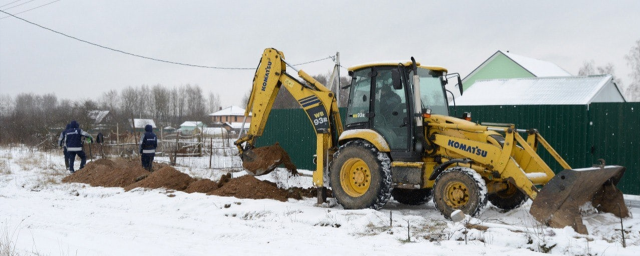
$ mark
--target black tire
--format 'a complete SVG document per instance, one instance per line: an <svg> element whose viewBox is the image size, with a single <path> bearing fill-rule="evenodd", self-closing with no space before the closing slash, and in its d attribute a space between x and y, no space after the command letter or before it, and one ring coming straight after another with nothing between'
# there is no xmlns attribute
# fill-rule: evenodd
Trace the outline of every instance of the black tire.
<svg viewBox="0 0 640 256"><path fill-rule="evenodd" d="M507 212L516 208L522 205L529 197L512 184L508 184L508 189L494 193L490 193L488 196L488 200L495 206L500 209L504 212Z"/></svg>
<svg viewBox="0 0 640 256"><path fill-rule="evenodd" d="M424 204L428 202L432 199L432 189L404 189L394 188L391 193L394 199L400 203L408 205L420 205Z"/></svg>
<svg viewBox="0 0 640 256"><path fill-rule="evenodd" d="M485 206L487 201L487 191L485 183L481 176L472 169L464 167L453 167L446 170L437 177L434 186L434 203L436 207L446 219L451 219L451 213L456 210L460 210L467 215L476 216L480 213Z"/></svg>
<svg viewBox="0 0 640 256"><path fill-rule="evenodd" d="M391 182L390 160L387 154L379 152L374 146L367 142L360 140L351 141L340 147L334 156L329 175L333 194L337 201L341 205L346 209L366 209L364 208L378 209L382 208L390 198L392 189Z"/></svg>

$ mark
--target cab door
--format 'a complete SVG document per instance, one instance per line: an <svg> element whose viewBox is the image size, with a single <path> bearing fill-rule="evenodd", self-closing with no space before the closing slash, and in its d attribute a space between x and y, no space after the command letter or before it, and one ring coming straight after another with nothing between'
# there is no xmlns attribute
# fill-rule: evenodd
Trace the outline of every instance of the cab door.
<svg viewBox="0 0 640 256"><path fill-rule="evenodd" d="M392 73L398 71L398 68L393 66L382 66L378 67L370 67L357 70L353 73L349 100L345 125L345 130L356 129L371 129L381 134L389 145L392 152L392 156L405 153L409 151L411 147L411 141L410 130L411 128L408 108L407 95L405 91L406 85L399 89L393 89L393 77Z"/></svg>
<svg viewBox="0 0 640 256"><path fill-rule="evenodd" d="M410 123L407 95L405 91L406 86L397 89L393 87L393 72L398 72L398 67L375 67L376 75L374 80L373 89L374 96L373 105L373 129L380 133L387 141L392 152L392 157L397 153L408 152L411 146L410 139Z"/></svg>

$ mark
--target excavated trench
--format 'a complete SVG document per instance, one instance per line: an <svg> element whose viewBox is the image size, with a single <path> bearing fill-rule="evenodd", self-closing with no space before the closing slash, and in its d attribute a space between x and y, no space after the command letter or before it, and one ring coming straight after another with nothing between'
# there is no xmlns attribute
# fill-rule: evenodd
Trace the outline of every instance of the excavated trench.
<svg viewBox="0 0 640 256"><path fill-rule="evenodd" d="M198 192L210 195L225 196L248 199L272 199L286 202L290 198L299 200L305 197L315 197L316 193L315 188L304 188L294 187L286 189L280 188L273 182L259 180L252 176L247 175L232 179L230 173L224 175L217 182L209 179L197 179L185 174L166 164L154 164L154 172L149 172L142 168L139 161L120 159L109 160L104 158L89 163L82 169L66 177L62 181L68 183L84 183L92 186L115 187L122 187L127 191L137 188L163 188L190 193Z"/></svg>

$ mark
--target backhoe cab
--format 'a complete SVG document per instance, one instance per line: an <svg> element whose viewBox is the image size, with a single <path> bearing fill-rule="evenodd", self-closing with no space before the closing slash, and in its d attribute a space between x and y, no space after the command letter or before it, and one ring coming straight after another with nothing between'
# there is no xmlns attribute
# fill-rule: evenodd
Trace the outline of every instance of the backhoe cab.
<svg viewBox="0 0 640 256"><path fill-rule="evenodd" d="M579 207L588 202L601 211L613 213L621 217L628 217L628 212L621 193L615 186L621 178L625 169L620 166L601 166L596 168L572 169L535 129L523 130L512 124L477 124L464 119L450 116L445 87L450 75L444 67L422 66L414 60L403 62L388 62L362 65L350 68L349 73L352 78L344 130L333 93L302 71L297 71L308 86L285 73L284 55L274 49L267 49L256 72L253 89L247 110L253 113L251 128L247 134L236 142L245 163L262 159L262 169L254 174L266 173L279 164L282 157L288 158L285 153L278 156L247 154L252 149L255 137L260 136L278 89L285 85L306 112L316 131L316 169L313 175L313 181L319 192L319 202L323 201L324 188L330 186L334 196L345 209L382 208L392 196L399 203L414 205L423 204L433 199L436 207L447 219L457 209L471 216L478 215L489 200L496 207L506 211L516 208L529 199L534 200L530 212L539 222L555 227L571 226L580 233L588 233L580 217ZM540 146L547 150L565 170L556 175L537 153ZM462 85L457 75L457 83L462 95ZM328 172L328 184L324 178Z"/></svg>

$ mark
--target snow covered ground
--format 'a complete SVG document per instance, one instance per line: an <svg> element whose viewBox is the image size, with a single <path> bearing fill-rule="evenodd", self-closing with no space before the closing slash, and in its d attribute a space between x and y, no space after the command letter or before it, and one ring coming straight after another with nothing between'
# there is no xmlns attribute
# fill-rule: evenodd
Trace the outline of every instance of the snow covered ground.
<svg viewBox="0 0 640 256"><path fill-rule="evenodd" d="M317 207L315 198L283 202L272 200L252 200L229 197L208 196L200 193L190 194L162 189L135 189L126 193L122 188L91 187L85 184L69 184L60 182L66 175L61 152L33 152L24 147L0 148L0 255L283 255L536 255L545 252L561 255L640 255L640 219L640 208L630 208L634 217L623 219L627 248L623 248L619 219L610 214L587 214L585 222L591 234L587 236L575 233L571 228L555 229L541 226L528 214L529 202L519 209L506 213L500 213L490 205L478 218L467 220L490 227L486 230L466 229L463 224L446 221L435 209L432 203L416 207L401 205L392 200L381 210L345 210L333 204ZM209 157L184 159L179 170L192 176L217 179L224 171L207 169ZM279 170L263 178L276 182L282 186L311 186L311 178L304 176L288 178L284 170Z"/></svg>

